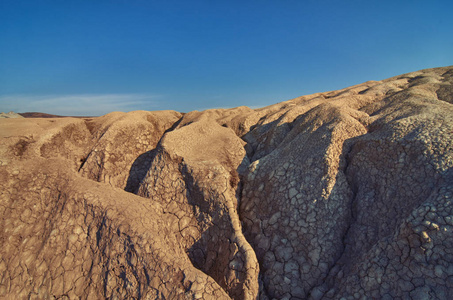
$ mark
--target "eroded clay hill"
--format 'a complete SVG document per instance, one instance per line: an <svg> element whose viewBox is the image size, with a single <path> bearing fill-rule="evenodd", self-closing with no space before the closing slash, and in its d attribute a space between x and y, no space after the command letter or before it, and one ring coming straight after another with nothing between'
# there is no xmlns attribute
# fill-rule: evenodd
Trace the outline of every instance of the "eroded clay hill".
<svg viewBox="0 0 453 300"><path fill-rule="evenodd" d="M181 114L175 111L115 113L96 118L0 119L0 241L0 297L7 299L360 299L451 299L453 287L453 66L415 72L380 81L369 82L341 90L305 96L256 110L243 107Z"/></svg>

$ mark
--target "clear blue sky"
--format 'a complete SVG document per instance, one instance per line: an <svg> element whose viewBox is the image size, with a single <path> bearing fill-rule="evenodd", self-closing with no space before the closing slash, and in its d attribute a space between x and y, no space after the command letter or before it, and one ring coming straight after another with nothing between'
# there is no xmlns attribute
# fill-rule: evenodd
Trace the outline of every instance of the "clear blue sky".
<svg viewBox="0 0 453 300"><path fill-rule="evenodd" d="M37 111L68 115L101 115L111 111L152 110L172 109L185 112L210 108L241 106L260 107L307 94L338 89L370 80L377 80L425 68L453 65L453 1L397 1L339 1L293 1L289 0L233 1L72 0L38 1L0 0L0 111Z"/></svg>

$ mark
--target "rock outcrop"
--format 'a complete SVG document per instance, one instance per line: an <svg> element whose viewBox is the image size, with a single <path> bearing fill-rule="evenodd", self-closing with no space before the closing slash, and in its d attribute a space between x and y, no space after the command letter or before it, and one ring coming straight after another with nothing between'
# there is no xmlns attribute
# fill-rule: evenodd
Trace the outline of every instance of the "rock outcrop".
<svg viewBox="0 0 453 300"><path fill-rule="evenodd" d="M368 298L395 299L448 299L453 290L453 66L415 72L380 81L371 81L341 90L305 96L255 110L245 107L211 110L182 114L175 111L115 113L96 118L0 119L0 237L3 246L0 250L0 298L69 299L354 299Z"/></svg>

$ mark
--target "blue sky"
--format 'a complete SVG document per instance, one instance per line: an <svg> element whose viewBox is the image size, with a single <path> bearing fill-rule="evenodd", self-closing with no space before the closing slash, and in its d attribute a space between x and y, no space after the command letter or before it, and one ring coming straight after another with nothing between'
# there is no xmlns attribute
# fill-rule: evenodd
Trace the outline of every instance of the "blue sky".
<svg viewBox="0 0 453 300"><path fill-rule="evenodd" d="M370 80L378 80L425 68L453 65L453 1L397 1L321 1L265 1L232 1L72 0L38 1L0 0L0 111L36 111L68 115L101 115L111 111L152 110L171 109L184 112L211 108L241 106L260 107L307 94L338 89Z"/></svg>

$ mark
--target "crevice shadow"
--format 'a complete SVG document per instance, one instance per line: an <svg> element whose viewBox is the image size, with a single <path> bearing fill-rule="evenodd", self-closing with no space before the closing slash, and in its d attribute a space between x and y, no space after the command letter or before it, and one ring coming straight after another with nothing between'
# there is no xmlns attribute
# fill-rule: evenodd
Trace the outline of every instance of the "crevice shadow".
<svg viewBox="0 0 453 300"><path fill-rule="evenodd" d="M174 130L178 127L184 117L184 113L183 116L176 121L173 125L164 132L161 137L155 148L142 154L136 158L132 165L130 169L129 174L127 181L126 186L124 190L131 193L137 194L141 182L142 182L151 166L154 159L158 152L158 148L166 134Z"/></svg>
<svg viewBox="0 0 453 300"><path fill-rule="evenodd" d="M157 153L157 148L149 151L142 154L135 160L130 169L125 189L124 190L128 192L136 194L141 183L145 177L152 164L153 160Z"/></svg>

